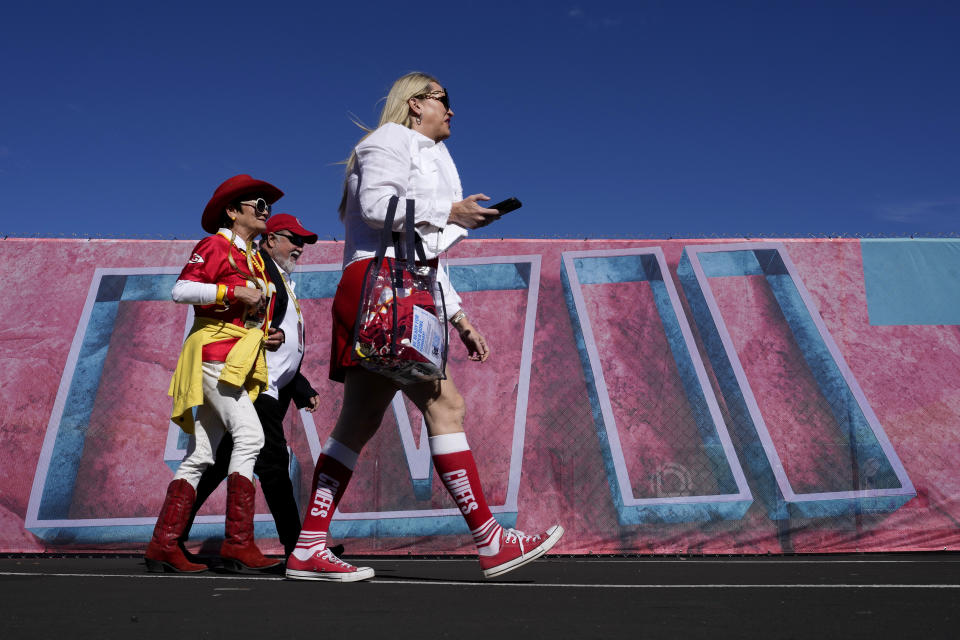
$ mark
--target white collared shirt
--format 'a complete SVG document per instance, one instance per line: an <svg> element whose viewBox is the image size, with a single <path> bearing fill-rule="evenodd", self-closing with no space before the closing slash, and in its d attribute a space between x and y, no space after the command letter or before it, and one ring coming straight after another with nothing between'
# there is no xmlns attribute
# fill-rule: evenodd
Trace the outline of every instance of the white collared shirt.
<svg viewBox="0 0 960 640"><path fill-rule="evenodd" d="M289 287L287 291L289 298L284 317L281 323L274 326L284 332L285 340L276 351L267 351L266 356L268 375L268 387L262 392L274 399L278 399L278 389L287 385L294 377L299 367L303 357L302 330L302 318L298 313L295 292L296 283L291 280L288 273L274 260L282 278L286 278ZM282 281L274 284L279 289L284 286Z"/></svg>
<svg viewBox="0 0 960 640"><path fill-rule="evenodd" d="M233 237L233 243L241 252L245 252L247 248L246 241L236 235L231 229L222 227L218 230L217 235L221 235L225 238L229 240ZM251 252L255 252L259 249L256 240L251 240L250 247Z"/></svg>
<svg viewBox="0 0 960 640"><path fill-rule="evenodd" d="M393 225L395 231L403 231L405 220L405 199L415 199L415 219L419 226L415 229L422 239L427 259L437 257L468 235L467 229L447 222L452 204L463 199L463 193L457 169L446 147L411 129L395 123L388 123L377 129L356 147L357 158L355 166L347 181L347 198L344 222L346 229L344 256L344 267L354 261L374 256L380 244L380 233L385 221L389 199L397 195L400 199ZM451 285L446 269L438 268L438 281L443 290L448 318L459 311L461 300ZM387 247L387 256L394 256L393 247Z"/></svg>

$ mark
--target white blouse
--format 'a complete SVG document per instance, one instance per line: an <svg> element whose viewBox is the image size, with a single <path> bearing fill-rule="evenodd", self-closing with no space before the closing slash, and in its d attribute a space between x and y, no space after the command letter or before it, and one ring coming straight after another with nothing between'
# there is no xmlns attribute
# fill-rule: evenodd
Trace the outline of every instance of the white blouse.
<svg viewBox="0 0 960 640"><path fill-rule="evenodd" d="M347 180L347 197L344 221L346 229L344 256L344 266L358 260L374 256L380 244L380 231L384 226L389 198L395 195L400 198L393 226L394 231L404 230L405 199L415 199L415 221L428 259L437 257L468 235L467 229L448 222L452 204L463 199L461 183L456 167L446 147L411 129L395 123L388 123L377 129L356 147L357 159L353 170ZM442 266L438 270L438 281L443 291L448 319L461 308L461 299L451 285L447 271ZM394 256L392 245L387 247L387 256Z"/></svg>

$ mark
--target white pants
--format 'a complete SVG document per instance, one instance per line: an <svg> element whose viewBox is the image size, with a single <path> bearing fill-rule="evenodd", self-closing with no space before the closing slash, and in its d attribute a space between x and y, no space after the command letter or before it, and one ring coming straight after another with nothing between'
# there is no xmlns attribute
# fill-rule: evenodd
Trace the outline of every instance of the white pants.
<svg viewBox="0 0 960 640"><path fill-rule="evenodd" d="M225 363L202 362L202 375L204 402L197 410L194 435L186 456L177 471L173 479L186 479L195 489L205 469L214 463L214 454L225 432L229 432L233 440L233 449L228 468L228 473L238 472L252 481L254 465L258 454L264 443L264 433L257 414L246 390L220 382L219 377Z"/></svg>

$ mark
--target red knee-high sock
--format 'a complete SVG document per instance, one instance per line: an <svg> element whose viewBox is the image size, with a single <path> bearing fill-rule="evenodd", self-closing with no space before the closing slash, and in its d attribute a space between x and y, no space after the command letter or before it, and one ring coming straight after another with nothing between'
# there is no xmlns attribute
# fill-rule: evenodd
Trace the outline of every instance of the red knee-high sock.
<svg viewBox="0 0 960 640"><path fill-rule="evenodd" d="M470 529L480 555L494 555L499 552L501 527L493 517L485 499L473 455L464 434L461 432L430 437L429 441L434 464L441 479L458 506Z"/></svg>
<svg viewBox="0 0 960 640"><path fill-rule="evenodd" d="M326 548L327 535L334 513L351 477L358 454L330 437L324 448L323 453L318 457L313 480L312 500L308 505L301 531L293 555L301 560L305 560Z"/></svg>

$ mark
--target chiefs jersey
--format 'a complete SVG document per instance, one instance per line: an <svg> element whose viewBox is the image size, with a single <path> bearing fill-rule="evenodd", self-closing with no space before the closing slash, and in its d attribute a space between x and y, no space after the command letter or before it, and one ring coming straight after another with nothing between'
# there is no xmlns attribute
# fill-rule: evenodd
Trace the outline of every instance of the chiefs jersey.
<svg viewBox="0 0 960 640"><path fill-rule="evenodd" d="M246 278L253 277L269 297L263 320L258 326L266 333L273 310L275 287L263 269L261 257L254 252L251 262L253 267L252 273L245 253L221 233L203 238L194 248L189 259L177 279L197 282L238 287L255 285ZM215 303L207 305L194 305L195 316L223 320L239 326L244 326L256 312L250 311L244 303L236 302L225 306ZM223 362L238 339L230 338L203 346L203 361ZM229 259L232 254L233 265Z"/></svg>

